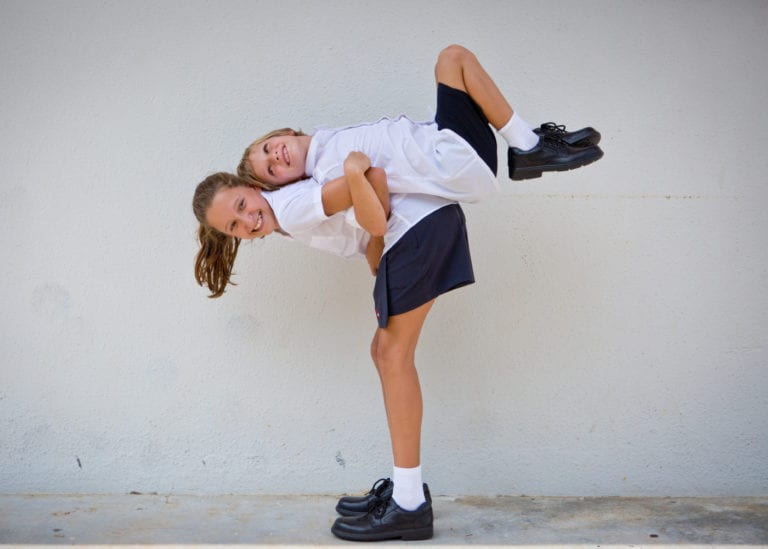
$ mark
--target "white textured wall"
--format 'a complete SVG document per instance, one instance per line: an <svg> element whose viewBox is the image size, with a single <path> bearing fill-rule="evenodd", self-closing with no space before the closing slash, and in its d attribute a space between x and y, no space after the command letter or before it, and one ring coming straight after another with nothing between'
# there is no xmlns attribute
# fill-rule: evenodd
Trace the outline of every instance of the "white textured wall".
<svg viewBox="0 0 768 549"><path fill-rule="evenodd" d="M290 123L305 130L399 114L426 119L433 104L433 63L440 48L456 41L473 49L525 119L599 127L606 157L591 168L523 183L507 181L499 198L467 209L478 284L440 299L426 326L418 358L425 393L424 470L435 493L582 495L768 495L768 152L768 4L764 1L407 2L67 2L4 0L0 6L0 265L2 310L0 338L0 492L330 493L363 488L392 466L380 393L367 351L374 324L367 269L276 238L243 246L237 266L239 286L214 302L194 283L195 223L189 207L193 188L208 172L234 168L245 145L262 132Z"/></svg>

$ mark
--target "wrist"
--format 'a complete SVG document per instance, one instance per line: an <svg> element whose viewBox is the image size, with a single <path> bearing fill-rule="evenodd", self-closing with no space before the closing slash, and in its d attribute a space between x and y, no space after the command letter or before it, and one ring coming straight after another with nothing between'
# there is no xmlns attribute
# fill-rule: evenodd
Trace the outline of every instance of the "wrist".
<svg viewBox="0 0 768 549"><path fill-rule="evenodd" d="M344 168L345 175L350 176L360 176L364 173L360 166L352 162L346 163L345 161Z"/></svg>

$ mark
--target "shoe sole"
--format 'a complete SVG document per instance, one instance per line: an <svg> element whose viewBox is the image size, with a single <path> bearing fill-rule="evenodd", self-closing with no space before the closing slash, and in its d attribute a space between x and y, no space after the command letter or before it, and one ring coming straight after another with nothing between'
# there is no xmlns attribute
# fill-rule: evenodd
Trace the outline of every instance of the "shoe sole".
<svg viewBox="0 0 768 549"><path fill-rule="evenodd" d="M336 531L336 529L332 528L332 533L341 539L352 541L383 541L387 540L400 539L404 541L416 541L429 539L433 537L433 526L423 528L404 530L389 532L384 532L367 534L361 533L359 534L340 531Z"/></svg>
<svg viewBox="0 0 768 549"><path fill-rule="evenodd" d="M593 158L587 159L579 163L563 165L552 165L538 166L530 168L522 168L514 170L511 170L510 179L518 181L523 180L538 178L542 176L544 172L561 171L568 171L588 165L602 158L603 154L602 150L600 150L598 155Z"/></svg>

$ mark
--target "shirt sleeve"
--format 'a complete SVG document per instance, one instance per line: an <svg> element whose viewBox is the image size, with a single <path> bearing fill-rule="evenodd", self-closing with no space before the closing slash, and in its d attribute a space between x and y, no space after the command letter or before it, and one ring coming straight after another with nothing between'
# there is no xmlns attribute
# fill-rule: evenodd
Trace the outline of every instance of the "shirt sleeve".
<svg viewBox="0 0 768 549"><path fill-rule="evenodd" d="M284 187L276 191L262 193L272 207L278 223L283 230L289 233L307 231L327 219L322 204L322 186L315 180L311 178Z"/></svg>

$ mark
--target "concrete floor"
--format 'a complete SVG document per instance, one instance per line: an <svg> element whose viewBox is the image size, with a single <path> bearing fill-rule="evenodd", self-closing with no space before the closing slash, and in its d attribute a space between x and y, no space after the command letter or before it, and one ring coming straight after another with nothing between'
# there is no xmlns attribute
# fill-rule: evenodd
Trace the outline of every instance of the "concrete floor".
<svg viewBox="0 0 768 549"><path fill-rule="evenodd" d="M28 549L33 545L140 545L202 547L210 548L214 545L256 546L261 545L325 546L350 544L333 537L329 530L334 518L335 496L235 496L93 495L61 496L19 495L0 497L0 545L20 545ZM465 497L460 498L434 497L435 537L430 541L410 543L432 546L496 545L519 546L629 547L686 545L717 546L768 546L768 498L637 498Z"/></svg>

